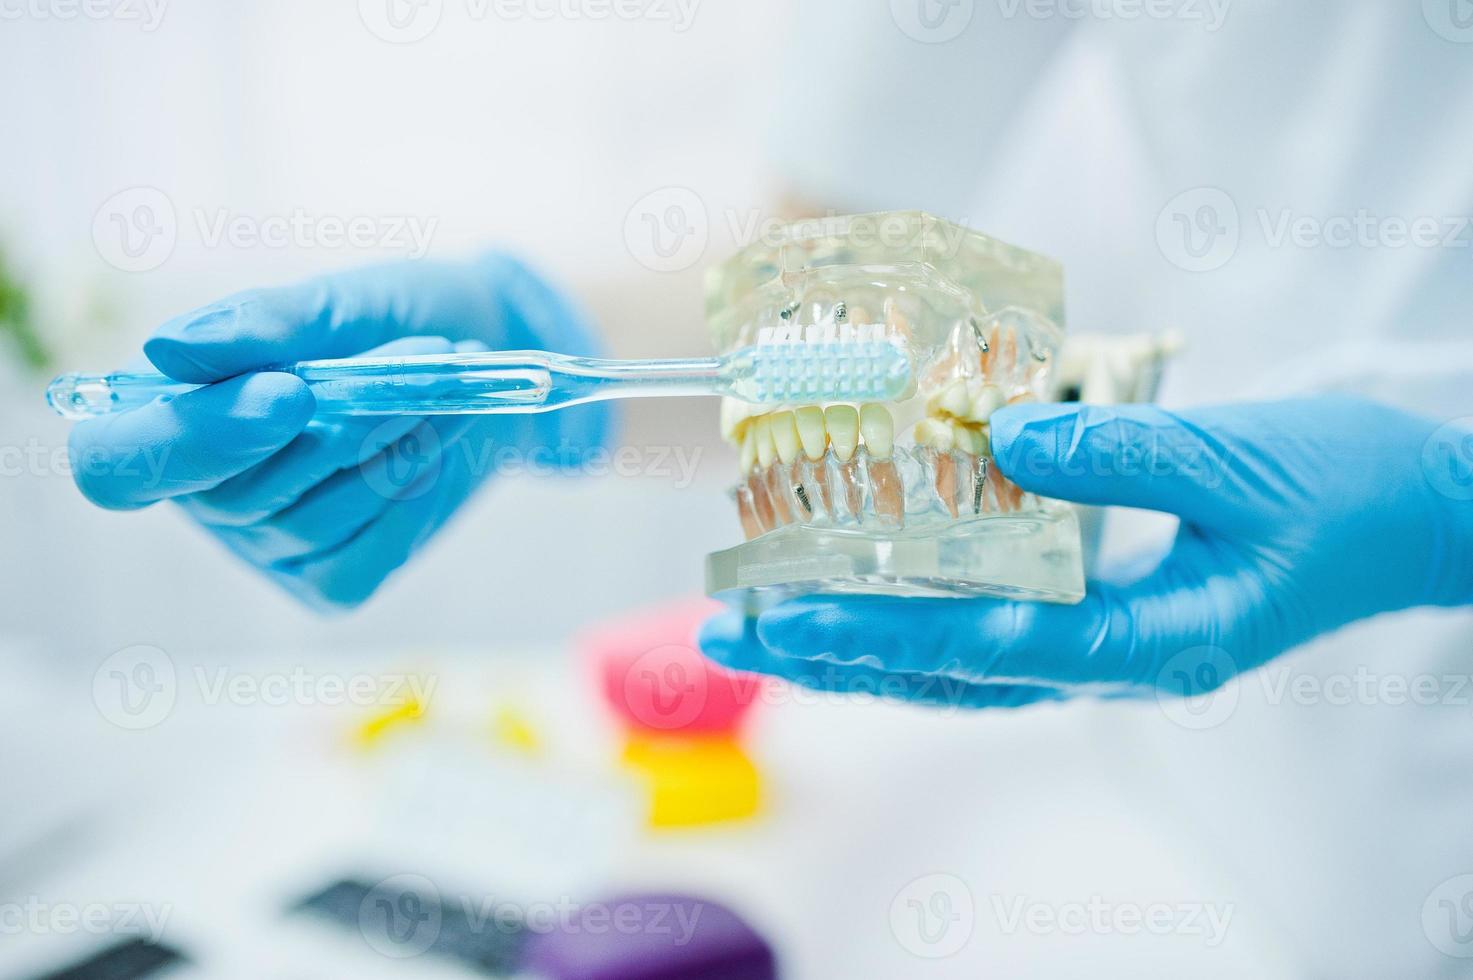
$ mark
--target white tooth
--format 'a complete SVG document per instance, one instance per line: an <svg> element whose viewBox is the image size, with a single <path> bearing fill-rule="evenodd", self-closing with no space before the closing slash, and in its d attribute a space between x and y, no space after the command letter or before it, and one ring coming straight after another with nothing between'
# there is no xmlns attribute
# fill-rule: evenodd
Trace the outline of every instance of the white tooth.
<svg viewBox="0 0 1473 980"><path fill-rule="evenodd" d="M741 441L742 435L751 425L751 421L767 410L761 405L755 405L738 398L722 398L722 438L734 445Z"/></svg>
<svg viewBox="0 0 1473 980"><path fill-rule="evenodd" d="M859 435L859 414L853 406L845 405L831 405L824 410L825 423L836 455L840 461L847 462L852 458L858 445Z"/></svg>
<svg viewBox="0 0 1473 980"><path fill-rule="evenodd" d="M790 464L796 461L800 447L799 435L793 411L781 411L771 415L771 431L778 455L784 464Z"/></svg>
<svg viewBox="0 0 1473 980"><path fill-rule="evenodd" d="M776 447L773 439L771 415L763 415L756 418L752 424L752 432L756 445L758 464L764 470L773 463L776 457Z"/></svg>
<svg viewBox="0 0 1473 980"><path fill-rule="evenodd" d="M1002 407L1005 402L1005 398L1000 388L994 385L984 385L971 400L968 412L957 413L975 422L986 422L997 409Z"/></svg>
<svg viewBox="0 0 1473 980"><path fill-rule="evenodd" d="M1035 395L1028 391L1024 391L1015 395L1008 399L1008 404L1019 404L1032 403L1036 401Z"/></svg>
<svg viewBox="0 0 1473 980"><path fill-rule="evenodd" d="M934 393L927 401L927 410L930 415L943 413L958 417L966 417L970 408L971 401L968 394L965 380L957 379L950 382L940 390Z"/></svg>
<svg viewBox="0 0 1473 980"><path fill-rule="evenodd" d="M744 430L739 447L739 470L744 475L750 473L755 467L757 460L757 448L755 436L751 427L747 426Z"/></svg>
<svg viewBox="0 0 1473 980"><path fill-rule="evenodd" d="M753 405L739 399L723 397L720 403L720 431L723 439L734 445L739 444L753 416L759 412Z"/></svg>
<svg viewBox="0 0 1473 980"><path fill-rule="evenodd" d="M955 443L957 448L973 455L981 455L986 444L984 435L980 428L955 423L952 428Z"/></svg>
<svg viewBox="0 0 1473 980"><path fill-rule="evenodd" d="M930 446L940 451L948 451L952 448L954 441L952 427L942 420L931 418L926 418L916 423L913 431L914 439L918 445Z"/></svg>
<svg viewBox="0 0 1473 980"><path fill-rule="evenodd" d="M903 339L909 339L911 335L911 330L908 320L900 310L898 304L892 296L885 300L884 309L887 332L891 337L897 337Z"/></svg>
<svg viewBox="0 0 1473 980"><path fill-rule="evenodd" d="M885 460L891 456L893 449L894 426L892 417L885 407L877 403L867 403L862 406L860 412L860 428L867 450L872 457Z"/></svg>
<svg viewBox="0 0 1473 980"><path fill-rule="evenodd" d="M805 454L810 461L817 461L822 457L826 449L827 437L825 429L823 410L816 406L805 406L797 409L794 413L798 433Z"/></svg>

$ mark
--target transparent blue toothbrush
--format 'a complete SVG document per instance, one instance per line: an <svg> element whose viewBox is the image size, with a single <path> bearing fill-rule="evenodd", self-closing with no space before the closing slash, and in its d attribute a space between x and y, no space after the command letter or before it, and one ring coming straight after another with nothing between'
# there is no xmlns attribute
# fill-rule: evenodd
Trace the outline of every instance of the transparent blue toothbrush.
<svg viewBox="0 0 1473 980"><path fill-rule="evenodd" d="M753 403L890 400L901 396L911 384L911 365L904 347L887 338L879 325L764 328L756 344L721 357L659 360L611 360L526 351L300 361L268 369L296 374L312 388L320 415L417 415L539 413L596 400L632 397L727 395ZM55 379L47 388L47 401L58 414L78 420L139 408L160 396L179 396L202 386L177 382L157 373L120 372L102 375L66 374Z"/></svg>

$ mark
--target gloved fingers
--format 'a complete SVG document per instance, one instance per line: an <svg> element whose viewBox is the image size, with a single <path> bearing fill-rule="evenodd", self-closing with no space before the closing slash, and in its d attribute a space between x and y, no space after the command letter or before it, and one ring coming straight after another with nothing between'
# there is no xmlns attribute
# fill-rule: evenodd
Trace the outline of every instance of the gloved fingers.
<svg viewBox="0 0 1473 980"><path fill-rule="evenodd" d="M1060 690L1037 686L998 684L972 684L949 675L894 671L859 663L844 664L783 656L767 648L757 636L756 620L730 610L712 617L701 628L699 643L705 656L731 669L775 676L806 689L855 695L870 695L938 707L1017 707L1066 698Z"/></svg>
<svg viewBox="0 0 1473 980"><path fill-rule="evenodd" d="M325 609L345 609L359 605L442 526L481 481L463 453L445 453L439 466L429 466L415 476L379 515L337 546L308 556L276 563L269 567L291 591Z"/></svg>
<svg viewBox="0 0 1473 980"><path fill-rule="evenodd" d="M783 658L790 666L777 676L806 689L855 697L871 696L885 700L914 704L936 709L1018 708L1041 703L1065 700L1066 696L1059 690L1027 685L973 684L945 675L896 672L855 665L824 664Z"/></svg>
<svg viewBox="0 0 1473 980"><path fill-rule="evenodd" d="M287 447L260 464L208 490L178 499L181 506L200 523L217 528L255 526L293 505L312 489L383 451L419 425L424 417L405 416L388 418L356 418L337 421L314 420Z"/></svg>
<svg viewBox="0 0 1473 980"><path fill-rule="evenodd" d="M943 674L975 684L1028 685L1066 689L1072 693L1110 694L1157 684L1164 658L1207 649L1220 626L1209 592L1189 582L1174 582L1170 562L1140 585L1123 588L1093 583L1084 601L1074 606L986 599L918 599L872 596L813 596L768 609L758 621L757 636L775 654L809 660L869 666L902 673ZM1231 593L1233 586L1223 582L1221 592Z"/></svg>
<svg viewBox="0 0 1473 980"><path fill-rule="evenodd" d="M331 551L352 538L408 494L433 493L434 483L445 464L446 454L475 422L469 416L421 419L410 431L359 465L336 472L307 491L290 506L253 525L231 529L235 549L258 565L274 565Z"/></svg>
<svg viewBox="0 0 1473 980"><path fill-rule="evenodd" d="M757 635L755 618L746 616L739 611L728 609L712 616L703 623L697 635L697 643L704 655L715 662L736 671L780 676L787 660L765 646Z"/></svg>
<svg viewBox="0 0 1473 980"><path fill-rule="evenodd" d="M1299 492L1292 477L1258 443L1270 437L1272 413L1253 407L1222 407L1175 413L1150 405L1093 406L1024 404L1002 408L991 417L991 447L1001 471L1018 486L1041 495L1088 504L1127 506L1172 513L1188 521L1224 531L1242 531L1258 525L1271 512L1278 512Z"/></svg>
<svg viewBox="0 0 1473 980"><path fill-rule="evenodd" d="M204 491L256 465L291 443L309 422L316 407L308 386L292 375L267 372L226 381L172 397L163 396L135 410L84 421L74 427L69 438L69 453L76 483L83 494L99 506L115 509L134 509L161 499Z"/></svg>
<svg viewBox="0 0 1473 980"><path fill-rule="evenodd" d="M508 329L508 313L479 264L422 263L392 264L327 275L294 286L251 290L236 294L166 322L144 345L145 353L158 370L177 380L202 383L277 364L306 359L350 357L400 337L419 335L481 340L498 347L515 346L501 343L508 336L520 342L528 336L517 329Z"/></svg>
<svg viewBox="0 0 1473 980"><path fill-rule="evenodd" d="M310 490L339 471L362 464L415 429L423 416L383 417L317 417L287 447L257 465L215 487L179 501L199 522L216 527L243 527L257 524L292 504ZM394 341L367 352L373 356L399 356L446 353L458 348L443 337L414 337Z"/></svg>

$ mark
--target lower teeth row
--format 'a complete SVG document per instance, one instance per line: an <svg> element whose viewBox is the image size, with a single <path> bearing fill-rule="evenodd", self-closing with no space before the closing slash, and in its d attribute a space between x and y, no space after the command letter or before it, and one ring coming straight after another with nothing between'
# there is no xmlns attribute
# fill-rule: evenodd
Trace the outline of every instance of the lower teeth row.
<svg viewBox="0 0 1473 980"><path fill-rule="evenodd" d="M876 458L861 447L848 461L840 461L832 450L815 462L802 457L791 463L778 462L753 471L734 489L745 537L750 539L786 524L870 528L892 530L911 525L946 522L962 517L1027 510L1037 507L1037 499L1003 477L990 456L918 445L913 449L896 448L888 458Z"/></svg>

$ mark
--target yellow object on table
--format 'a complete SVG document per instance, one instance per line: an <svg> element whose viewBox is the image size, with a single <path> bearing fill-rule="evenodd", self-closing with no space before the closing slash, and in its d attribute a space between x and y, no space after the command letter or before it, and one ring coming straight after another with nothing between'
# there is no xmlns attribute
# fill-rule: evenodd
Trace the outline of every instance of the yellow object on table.
<svg viewBox="0 0 1473 980"><path fill-rule="evenodd" d="M420 723L424 719L425 709L418 699L410 698L401 703L387 708L375 714L363 722L354 729L352 740L359 748L366 748L375 745L391 730L410 724Z"/></svg>
<svg viewBox="0 0 1473 980"><path fill-rule="evenodd" d="M511 706L503 706L496 711L492 720L492 733L497 743L506 748L528 755L536 755L540 752L541 741L535 728L524 713Z"/></svg>
<svg viewBox="0 0 1473 980"><path fill-rule="evenodd" d="M686 827L747 818L756 814L760 805L760 778L756 766L735 740L725 737L679 737L630 733L626 739L621 761L648 781L651 794L650 825L656 828Z"/></svg>

